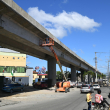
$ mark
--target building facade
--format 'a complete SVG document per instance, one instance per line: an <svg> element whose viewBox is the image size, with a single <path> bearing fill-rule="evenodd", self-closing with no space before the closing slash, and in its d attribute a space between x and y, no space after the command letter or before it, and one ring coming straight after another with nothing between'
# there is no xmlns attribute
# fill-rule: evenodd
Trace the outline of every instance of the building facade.
<svg viewBox="0 0 110 110"><path fill-rule="evenodd" d="M32 85L33 81L32 81L33 79L32 74L33 76L33 71L32 67L31 69L26 67L26 54L22 54L18 52L8 49L2 48L0 48L0 76L5 76L6 78L6 82L9 83L10 81L11 79L12 81L12 76L15 76L15 82L23 83L25 85Z"/></svg>

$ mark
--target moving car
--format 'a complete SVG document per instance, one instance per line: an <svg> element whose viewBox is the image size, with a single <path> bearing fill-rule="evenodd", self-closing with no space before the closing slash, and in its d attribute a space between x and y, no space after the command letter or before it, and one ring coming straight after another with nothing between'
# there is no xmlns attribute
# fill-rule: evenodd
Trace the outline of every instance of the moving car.
<svg viewBox="0 0 110 110"><path fill-rule="evenodd" d="M98 84L93 84L93 88L96 89L100 89L100 85Z"/></svg>
<svg viewBox="0 0 110 110"><path fill-rule="evenodd" d="M90 84L86 84L82 85L80 90L82 94L82 92L88 92L90 92L88 91L94 92L94 89L92 85Z"/></svg>
<svg viewBox="0 0 110 110"><path fill-rule="evenodd" d="M7 92L13 93L15 91L23 91L24 87L23 85L19 84L11 84L4 86L2 89L2 91Z"/></svg>

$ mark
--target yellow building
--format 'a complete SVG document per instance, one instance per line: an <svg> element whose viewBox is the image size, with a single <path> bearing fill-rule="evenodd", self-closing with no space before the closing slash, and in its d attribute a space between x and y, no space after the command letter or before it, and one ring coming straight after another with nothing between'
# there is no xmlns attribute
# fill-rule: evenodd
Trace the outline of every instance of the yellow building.
<svg viewBox="0 0 110 110"><path fill-rule="evenodd" d="M16 53L4 52L0 52L0 76L12 76L12 74L11 73L13 69L14 71L14 76L25 76L26 74L26 54Z"/></svg>
<svg viewBox="0 0 110 110"><path fill-rule="evenodd" d="M19 66L26 67L26 54L15 53L11 53L7 52L9 53L5 52L0 52L0 66Z"/></svg>
<svg viewBox="0 0 110 110"><path fill-rule="evenodd" d="M26 54L21 54L20 52L16 52L16 51L4 48L0 48L0 76L5 76L5 83L10 84L8 83L12 83L11 82L14 77L14 82L23 83L21 84L28 85L32 85L33 81L33 68L31 67L26 66ZM11 77L14 76L13 78Z"/></svg>
<svg viewBox="0 0 110 110"><path fill-rule="evenodd" d="M11 73L13 69L14 72L13 76L26 76L26 54L22 54L18 52L8 49L4 48L0 48L0 76L9 76L9 77L13 75Z"/></svg>
<svg viewBox="0 0 110 110"><path fill-rule="evenodd" d="M36 80L34 79L39 78L38 72L33 71L33 80ZM45 78L45 75L42 75L42 78Z"/></svg>

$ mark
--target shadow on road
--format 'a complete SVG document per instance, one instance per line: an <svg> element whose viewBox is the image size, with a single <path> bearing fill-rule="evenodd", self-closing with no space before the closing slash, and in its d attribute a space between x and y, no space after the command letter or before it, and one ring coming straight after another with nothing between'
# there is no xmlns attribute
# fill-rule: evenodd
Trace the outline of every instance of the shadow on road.
<svg viewBox="0 0 110 110"><path fill-rule="evenodd" d="M110 94L109 92L108 98L110 99Z"/></svg>
<svg viewBox="0 0 110 110"><path fill-rule="evenodd" d="M82 110L86 110L88 109L84 109Z"/></svg>
<svg viewBox="0 0 110 110"><path fill-rule="evenodd" d="M12 93L10 93L4 92L0 90L0 98L5 97L11 96L14 95L21 93L34 92L34 91L45 90L52 91L52 89L51 88L43 89L37 89L32 87L34 86L25 86L23 91L22 92L20 91L15 91Z"/></svg>

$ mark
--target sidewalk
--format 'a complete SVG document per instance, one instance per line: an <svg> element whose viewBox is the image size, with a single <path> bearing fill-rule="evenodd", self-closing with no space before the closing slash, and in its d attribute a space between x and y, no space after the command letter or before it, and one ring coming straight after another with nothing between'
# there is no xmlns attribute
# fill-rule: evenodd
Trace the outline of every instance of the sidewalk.
<svg viewBox="0 0 110 110"><path fill-rule="evenodd" d="M59 97L63 97L63 96L67 94L65 93L59 92L55 93L55 88L53 87L47 89L39 90L36 89L32 87L25 87L25 88L24 92L13 92L15 93L10 95L10 94L9 92L9 96L4 97L0 98L1 102L0 103L0 107L3 106L16 104L27 101L31 102L32 101L44 101L48 99L49 100L54 99ZM71 91L73 91L77 89L78 88L71 88Z"/></svg>
<svg viewBox="0 0 110 110"><path fill-rule="evenodd" d="M8 105L13 105L21 102L9 100L2 99L0 102L0 107Z"/></svg>

